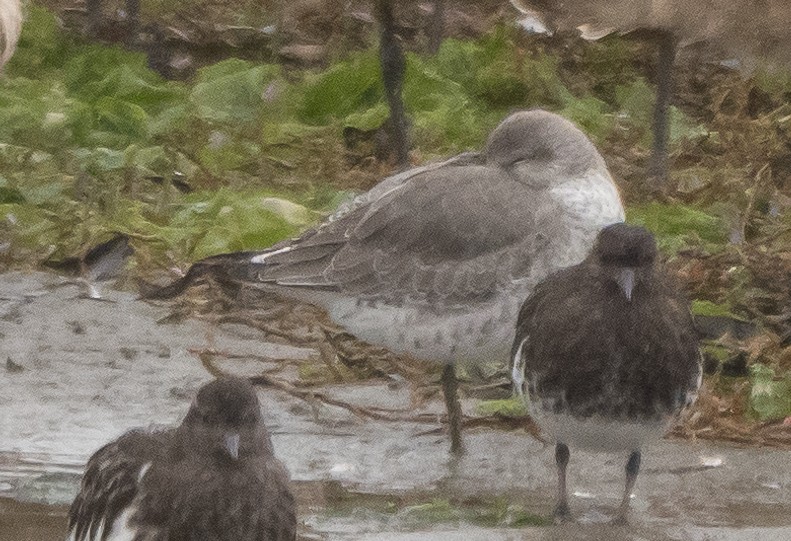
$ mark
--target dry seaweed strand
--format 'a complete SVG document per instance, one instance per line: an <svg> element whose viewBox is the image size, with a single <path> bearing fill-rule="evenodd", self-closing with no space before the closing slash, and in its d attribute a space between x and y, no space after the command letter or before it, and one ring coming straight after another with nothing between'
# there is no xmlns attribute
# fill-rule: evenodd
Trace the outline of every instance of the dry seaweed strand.
<svg viewBox="0 0 791 541"><path fill-rule="evenodd" d="M222 324L237 324L247 326L285 343L318 349L321 360L340 381L347 379L333 365L336 360L349 369L360 379L378 378L392 380L392 376L376 364L385 363L387 369L402 374L409 383L414 402L420 388L428 389L430 394L437 393L437 383L432 381L436 366L396 356L383 349L366 344L334 325L325 323L326 317L315 309L233 308L233 304L223 303L224 311L218 314L217 309L204 310L213 303L202 303L194 315L208 323L211 330ZM778 423L753 424L736 416L744 412L746 405L733 398L716 397L711 391L704 389L690 416L669 434L670 438L728 441L736 444L791 448L791 427ZM330 396L326 393L312 388L312 382L303 387L273 377L274 369L251 377L254 384L278 389L315 407L317 402L344 409L361 418L378 421L432 424L446 421L443 415L425 413L417 414L404 410L360 406ZM509 430L524 429L539 441L544 441L530 416L510 417L495 414L483 417L464 417L464 427L485 427ZM225 373L213 362L218 357L229 359L251 358L267 362L294 363L295 359L276 359L247 354L238 354L206 348L189 350L199 358L208 372L216 377ZM782 350L778 337L767 340L764 334L740 345L752 361L769 356L778 356ZM501 382L483 384L484 390L495 390L503 386ZM182 303L178 308L182 318L189 312ZM436 427L421 434L440 433L444 428ZM293 316L289 330L283 330L284 322ZM708 258L720 262L722 256ZM722 404L731 404L721 412ZM210 345L213 341L210 334L207 338Z"/></svg>
<svg viewBox="0 0 791 541"><path fill-rule="evenodd" d="M361 418L392 422L435 423L439 421L446 422L446 416L433 414L413 414L406 411L375 407L364 407L331 397L322 392L298 387L292 384L273 377L266 372L248 378L255 385L276 388L294 397L312 404L318 401L327 405L338 407L346 410ZM464 417L464 427L493 427L513 429L523 428L540 441L545 441L540 437L537 425L528 417L506 417L499 415L491 415L486 417L474 418ZM214 377L228 376L214 362L215 357L226 354L212 349L192 349L188 350L197 356L206 370ZM444 429L433 429L420 434L431 434ZM235 355L230 358L239 358Z"/></svg>

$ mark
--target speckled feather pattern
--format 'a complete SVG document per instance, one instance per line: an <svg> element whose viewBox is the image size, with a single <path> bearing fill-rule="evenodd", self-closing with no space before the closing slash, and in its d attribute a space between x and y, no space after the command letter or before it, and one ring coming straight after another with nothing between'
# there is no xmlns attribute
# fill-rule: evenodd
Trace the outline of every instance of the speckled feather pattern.
<svg viewBox="0 0 791 541"><path fill-rule="evenodd" d="M69 541L177 541L200 540L225 541L294 541L296 534L295 504L289 485L288 472L273 455L271 443L260 418L257 399L246 381L239 384L227 377L230 392L219 398L210 396L206 407L200 395L180 427L174 429L130 431L97 451L88 462L79 492L69 511ZM222 446L223 438L229 429L241 435L238 458L232 460ZM235 395L234 385L242 387L241 398Z"/></svg>
<svg viewBox="0 0 791 541"><path fill-rule="evenodd" d="M587 137L568 121L545 111L529 111L512 114L493 133L483 154L470 153L437 165L390 177L316 229L251 258L254 278L264 287L326 307L331 317L358 337L391 350L437 361L506 359L519 304L542 278L562 267L580 262L587 254L598 230L624 218L619 195L602 159Z"/></svg>

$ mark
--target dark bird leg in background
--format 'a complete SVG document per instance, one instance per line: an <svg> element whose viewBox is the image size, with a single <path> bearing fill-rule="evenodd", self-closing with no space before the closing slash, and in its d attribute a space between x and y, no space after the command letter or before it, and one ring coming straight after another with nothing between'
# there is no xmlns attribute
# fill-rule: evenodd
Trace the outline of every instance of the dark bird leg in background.
<svg viewBox="0 0 791 541"><path fill-rule="evenodd" d="M377 0L377 13L381 27L380 48L380 59L382 70L384 87L390 111L391 136L397 167L402 168L408 165L408 143L406 117L405 110L401 94L406 64L405 58L400 41L396 34L395 23L391 0Z"/></svg>
<svg viewBox="0 0 791 541"><path fill-rule="evenodd" d="M86 8L88 21L87 30L88 35L94 37L97 35L101 20L102 8L102 0L86 0Z"/></svg>
<svg viewBox="0 0 791 541"><path fill-rule="evenodd" d="M125 39L128 44L134 44L136 40L136 36L139 24L140 0L125 0L126 20L127 21ZM85 0L86 4L87 20L87 32L90 37L98 37L100 28L102 25L102 6L103 0Z"/></svg>
<svg viewBox="0 0 791 541"><path fill-rule="evenodd" d="M668 164L669 114L669 110L673 89L673 67L677 46L677 40L671 32L665 31L660 31L657 35L658 46L657 79L657 90L653 118L653 130L654 134L653 145L648 171L649 178L653 184L652 188L656 191L660 191L665 188L668 178Z"/></svg>
<svg viewBox="0 0 791 541"><path fill-rule="evenodd" d="M619 508L618 515L616 518L616 522L625 522L629 508L631 496L639 471L641 460L641 455L640 451L632 451L625 468L626 475L625 490L622 502Z"/></svg>
<svg viewBox="0 0 791 541"><path fill-rule="evenodd" d="M462 413L460 404L458 398L458 381L456 377L455 368L453 364L448 363L444 365L441 379L442 389L448 414L448 419L451 444L451 452L454 454L462 454L464 450L461 437L462 423Z"/></svg>
<svg viewBox="0 0 791 541"><path fill-rule="evenodd" d="M553 514L557 521L561 521L565 520L570 516L570 512L568 504L566 476L566 471L570 456L570 452L568 446L562 443L556 444L555 455L558 477L558 494L557 503Z"/></svg>
<svg viewBox="0 0 791 541"><path fill-rule="evenodd" d="M128 28L127 38L128 44L134 44L137 40L137 33L139 25L140 0L126 0L125 4Z"/></svg>
<svg viewBox="0 0 791 541"><path fill-rule="evenodd" d="M443 40L445 19L445 0L435 0L434 5L433 12L430 20L428 36L429 38L429 53L433 55L437 53Z"/></svg>

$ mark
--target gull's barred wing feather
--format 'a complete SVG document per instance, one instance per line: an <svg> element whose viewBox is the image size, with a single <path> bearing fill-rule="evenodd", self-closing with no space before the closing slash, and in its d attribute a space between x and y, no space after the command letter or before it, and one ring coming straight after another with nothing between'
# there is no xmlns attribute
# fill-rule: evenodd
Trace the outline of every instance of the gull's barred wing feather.
<svg viewBox="0 0 791 541"><path fill-rule="evenodd" d="M180 295L189 287L208 276L228 285L242 281L257 281L261 266L250 264L253 259L265 260L269 266L277 261L275 255L292 251L293 246L298 246L299 250L289 254L287 261L293 273L304 278L313 289L337 289L333 284L325 283L321 277L331 262L332 258L347 241L348 224L355 223L366 209L392 191L409 183L413 178L447 169L456 171L465 166L485 164L485 155L475 152L466 152L443 161L413 168L387 177L372 188L342 205L320 225L304 232L297 238L284 240L265 250L221 254L203 259L192 265L183 277L164 287L147 286L142 293L143 298L166 299Z"/></svg>
<svg viewBox="0 0 791 541"><path fill-rule="evenodd" d="M322 288L385 300L408 298L428 300L484 299L494 294L496 286L503 281L519 279L524 276L537 252L546 246L546 237L540 234L542 221L551 215L551 203L538 192L518 182L504 168L476 166L439 168L416 176L384 193L381 197L359 207L283 248L276 248L259 257L258 280L284 286Z"/></svg>
<svg viewBox="0 0 791 541"><path fill-rule="evenodd" d="M387 177L367 191L354 197L350 202L343 204L329 217L328 221L335 221L351 211L375 201L391 190L404 184L414 177L437 170L450 167L461 167L469 165L483 165L487 162L485 154L477 152L465 152L440 162L430 163L422 166L414 167Z"/></svg>

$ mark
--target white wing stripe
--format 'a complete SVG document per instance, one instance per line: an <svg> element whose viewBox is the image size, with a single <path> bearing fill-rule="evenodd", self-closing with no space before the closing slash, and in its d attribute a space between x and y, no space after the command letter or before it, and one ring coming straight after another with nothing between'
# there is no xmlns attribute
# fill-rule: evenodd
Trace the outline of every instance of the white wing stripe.
<svg viewBox="0 0 791 541"><path fill-rule="evenodd" d="M512 365L512 379L515 391L520 396L524 396L524 386L525 378L524 374L525 362L522 355L523 347L529 338L529 336L522 340L515 354Z"/></svg>

